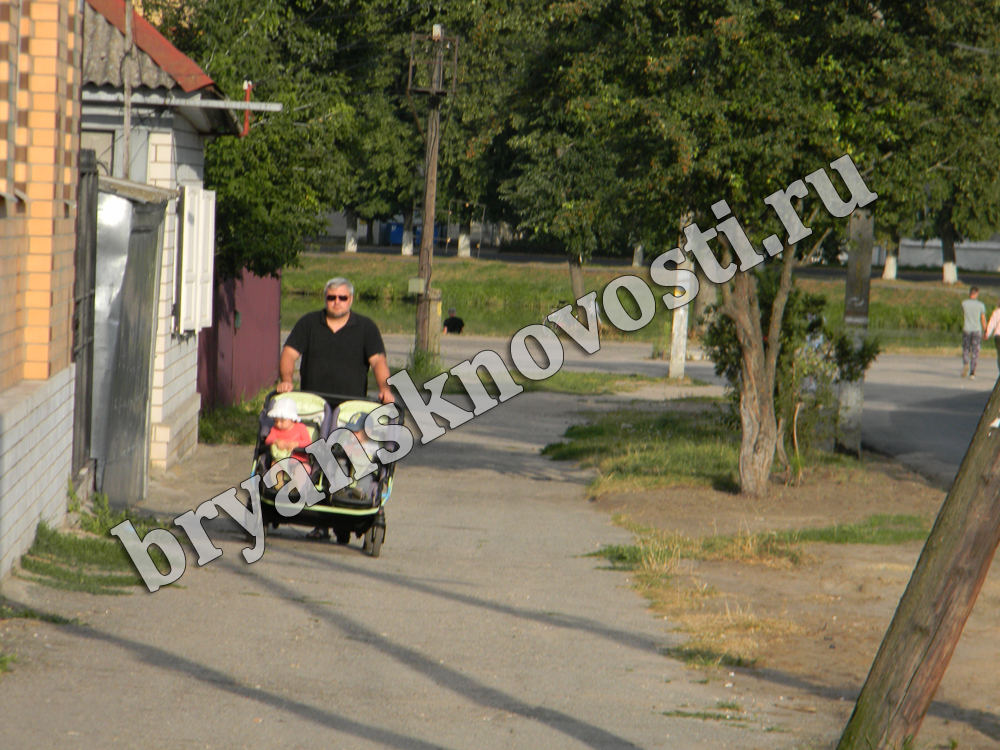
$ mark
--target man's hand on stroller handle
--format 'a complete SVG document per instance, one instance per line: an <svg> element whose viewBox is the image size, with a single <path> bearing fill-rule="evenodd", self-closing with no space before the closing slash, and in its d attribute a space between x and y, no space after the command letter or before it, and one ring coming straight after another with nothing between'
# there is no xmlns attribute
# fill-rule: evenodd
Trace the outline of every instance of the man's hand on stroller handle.
<svg viewBox="0 0 1000 750"><path fill-rule="evenodd" d="M381 403L385 404L394 402L394 396L390 387L387 381L390 376L390 372L385 353L378 353L370 357L368 361L377 382L378 388L379 399Z"/></svg>

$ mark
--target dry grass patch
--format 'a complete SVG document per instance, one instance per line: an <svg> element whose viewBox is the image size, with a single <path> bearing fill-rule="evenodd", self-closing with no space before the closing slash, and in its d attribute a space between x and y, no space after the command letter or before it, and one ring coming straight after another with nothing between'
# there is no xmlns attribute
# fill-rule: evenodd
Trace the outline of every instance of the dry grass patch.
<svg viewBox="0 0 1000 750"><path fill-rule="evenodd" d="M676 632L692 634L692 638L684 646L667 649L664 654L696 666L755 666L769 644L775 640L798 632L795 624L778 618L761 617L739 604L733 606L715 590L697 583L681 561L729 561L787 569L798 565L804 560L800 549L772 533L751 533L747 528L732 536L715 536L696 539L635 524L627 516L614 517L615 522L633 531L639 537L634 545L608 545L595 554L608 560L613 568L631 571L635 588L648 600L653 611L673 623Z"/></svg>

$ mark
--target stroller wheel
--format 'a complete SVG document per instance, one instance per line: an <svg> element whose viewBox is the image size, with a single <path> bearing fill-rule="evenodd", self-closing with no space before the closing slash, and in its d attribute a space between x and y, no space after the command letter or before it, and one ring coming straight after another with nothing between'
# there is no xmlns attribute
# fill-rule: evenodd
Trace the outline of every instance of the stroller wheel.
<svg viewBox="0 0 1000 750"><path fill-rule="evenodd" d="M370 554L371 557L375 558L379 557L381 548L385 535L385 525L373 525L366 533L364 537L364 542L363 549Z"/></svg>

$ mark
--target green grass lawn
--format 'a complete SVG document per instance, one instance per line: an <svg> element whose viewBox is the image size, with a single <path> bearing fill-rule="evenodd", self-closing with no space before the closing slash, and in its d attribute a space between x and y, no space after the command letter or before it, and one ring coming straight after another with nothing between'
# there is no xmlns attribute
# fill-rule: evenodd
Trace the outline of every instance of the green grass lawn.
<svg viewBox="0 0 1000 750"><path fill-rule="evenodd" d="M570 426L564 436L566 441L545 446L543 453L556 460L575 460L596 468L598 473L591 490L595 494L615 489L629 489L684 485L707 486L730 491L737 491L739 435L723 423L720 409L711 404L701 411L662 412L628 409L594 415L587 424Z"/></svg>
<svg viewBox="0 0 1000 750"><path fill-rule="evenodd" d="M435 258L432 284L442 290L444 311L454 306L467 325L466 334L508 337L528 324L541 322L551 312L570 303L572 296L567 265L560 263L509 263L505 261ZM335 253L301 256L302 267L285 271L282 282L282 327L288 330L303 313L320 308L323 283L336 275L349 277L356 286L355 310L375 320L385 333L411 333L414 329L416 298L407 293L407 281L417 275L417 257ZM967 295L967 286L950 287L939 282L886 282L875 278L871 285L870 332L881 339L885 352L959 347L961 343L961 302ZM669 342L671 315L658 300L663 291L651 284L658 308L653 321L638 332L624 333L607 326L602 338L664 344ZM799 279L797 283L804 289L827 298L827 316L836 329L844 314L844 280ZM609 281L624 274L637 274L649 283L648 270L623 267L591 267L584 270L587 290L601 292ZM990 312L1000 301L1000 283L997 288L984 288L980 296ZM624 305L635 314L634 302L625 294Z"/></svg>
<svg viewBox="0 0 1000 750"><path fill-rule="evenodd" d="M164 528L166 523L155 518L139 515L131 511L115 511L109 507L107 497L99 493L93 497L89 510L82 508L75 497L71 498L70 510L79 513L80 533L52 529L43 521L39 523L34 544L21 558L19 577L53 588L96 594L113 595L127 593L130 588L143 585L143 581L121 542L110 535L110 529L127 520L132 523L141 538L153 528ZM166 558L158 548L154 547L149 550L153 561L163 570L166 565ZM0 619L4 616L0 607Z"/></svg>
<svg viewBox="0 0 1000 750"><path fill-rule="evenodd" d="M872 281L869 312L869 332L880 339L886 351L902 350L914 348L960 347L963 317L960 304L968 295L968 285L949 286L938 282L888 282L876 279ZM835 323L843 320L844 306L844 281L801 279L797 282L803 290L823 295L827 300L827 318ZM988 315L1000 302L1000 288L983 288L979 298L986 306Z"/></svg>
<svg viewBox="0 0 1000 750"><path fill-rule="evenodd" d="M432 285L442 290L443 315L453 306L466 323L465 334L509 337L525 326L542 322L547 315L573 301L567 264L527 263L509 263L500 261L439 258L434 261ZM338 276L349 278L356 286L354 309L376 321L383 333L408 333L414 330L416 299L407 293L408 279L417 277L417 258L413 257L335 253L337 254L301 256L302 268L285 270L282 279L282 329L290 329L302 314L320 308L323 286L328 279ZM652 342L660 336L672 316L658 301L655 319L640 331L630 334L609 329L601 334L605 337ZM635 273L649 283L648 269L622 268L585 268L586 289L599 291L614 278ZM635 316L639 315L633 301L626 293L623 303ZM659 288L650 286L655 295Z"/></svg>

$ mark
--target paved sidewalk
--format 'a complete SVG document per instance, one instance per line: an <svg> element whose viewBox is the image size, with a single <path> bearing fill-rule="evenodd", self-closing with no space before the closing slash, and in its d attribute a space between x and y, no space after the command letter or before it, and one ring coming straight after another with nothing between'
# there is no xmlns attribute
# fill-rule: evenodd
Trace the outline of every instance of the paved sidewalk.
<svg viewBox="0 0 1000 750"><path fill-rule="evenodd" d="M37 609L80 618L79 628L22 620L6 622L0 643L19 657L12 673L0 675L0 742L5 750L57 748L448 748L552 748L793 748L828 740L839 732L851 704L848 690L834 694L778 673L709 676L661 655L662 648L680 641L629 586L626 574L606 571L588 552L632 537L585 501L586 472L540 457L538 447L557 438L593 399L536 393L520 395L408 456L399 468L382 556L371 560L356 541L348 547L305 540L302 527L282 527L269 538L264 558L251 566L242 562L242 539L230 521L211 522L209 532L225 555L199 569L191 559L184 577L155 594L103 597L56 591L13 579L4 583L3 595ZM155 482L145 508L173 517L246 477L250 449L201 446L196 457ZM748 712L741 722L706 721L663 714L712 710L721 701L737 701Z"/></svg>

